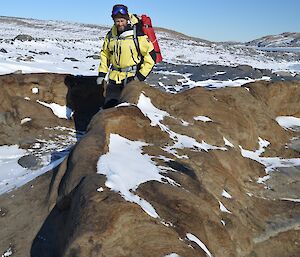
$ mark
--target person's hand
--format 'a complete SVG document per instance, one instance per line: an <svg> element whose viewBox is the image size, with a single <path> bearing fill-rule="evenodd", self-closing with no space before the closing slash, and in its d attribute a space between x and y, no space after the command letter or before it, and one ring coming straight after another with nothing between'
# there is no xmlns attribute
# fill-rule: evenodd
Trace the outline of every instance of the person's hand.
<svg viewBox="0 0 300 257"><path fill-rule="evenodd" d="M97 77L97 80L96 81L97 85L101 85L103 83L104 79L104 77Z"/></svg>
<svg viewBox="0 0 300 257"><path fill-rule="evenodd" d="M66 117L68 120L72 119L74 113L72 109L70 107L66 107Z"/></svg>

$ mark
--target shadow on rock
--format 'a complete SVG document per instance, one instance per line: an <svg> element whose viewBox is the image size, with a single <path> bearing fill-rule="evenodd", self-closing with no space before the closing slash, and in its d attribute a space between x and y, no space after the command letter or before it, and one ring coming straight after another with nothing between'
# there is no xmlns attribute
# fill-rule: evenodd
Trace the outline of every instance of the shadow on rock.
<svg viewBox="0 0 300 257"><path fill-rule="evenodd" d="M60 256L61 250L63 246L61 242L63 238L62 233L63 235L63 230L64 218L68 211L61 211L55 206L44 223L42 227L35 238L32 245L31 252L31 257L37 257L41 256L48 257Z"/></svg>
<svg viewBox="0 0 300 257"><path fill-rule="evenodd" d="M99 110L103 106L104 102L103 91L103 87L96 84L96 77L92 76L79 76L67 75L65 78L65 83L68 88L68 92L66 98L67 106L74 111L74 119L76 132L80 135L81 133L85 131L91 119Z"/></svg>
<svg viewBox="0 0 300 257"><path fill-rule="evenodd" d="M95 201L87 201L86 197L93 199L98 195L97 200L105 199L105 194L101 195L97 192L97 184L103 182L103 178L96 174L95 174L88 178L83 178L70 194L58 201L44 222L41 228L34 239L31 247L30 256L33 257L48 257L71 256L99 256L97 255L85 255L86 253L84 249L86 247L70 247L78 235L84 237L87 226L91 231L91 227L95 226L95 230L97 230L97 225L83 222L82 219L83 218L81 210L85 207L88 213L89 209L92 214L95 207L99 203L93 203L92 211L90 208L90 203ZM95 214L97 218L97 213L101 214L101 207ZM99 244L93 247L94 250L99 248ZM85 241L90 245L93 243Z"/></svg>

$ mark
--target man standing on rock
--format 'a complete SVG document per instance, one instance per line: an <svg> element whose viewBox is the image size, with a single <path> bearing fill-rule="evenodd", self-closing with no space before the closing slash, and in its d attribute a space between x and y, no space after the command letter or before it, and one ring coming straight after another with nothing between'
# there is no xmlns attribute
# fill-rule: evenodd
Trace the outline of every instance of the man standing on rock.
<svg viewBox="0 0 300 257"><path fill-rule="evenodd" d="M100 85L104 82L105 77L109 72L108 82L104 90L105 102L103 108L108 108L118 105L121 93L126 84L133 80L144 81L151 71L155 63L156 55L152 44L146 35L143 34L141 26L137 17L133 14L129 14L127 6L120 4L113 6L111 18L115 21L113 26L106 36L103 45L100 55L100 63L98 72L97 84Z"/></svg>

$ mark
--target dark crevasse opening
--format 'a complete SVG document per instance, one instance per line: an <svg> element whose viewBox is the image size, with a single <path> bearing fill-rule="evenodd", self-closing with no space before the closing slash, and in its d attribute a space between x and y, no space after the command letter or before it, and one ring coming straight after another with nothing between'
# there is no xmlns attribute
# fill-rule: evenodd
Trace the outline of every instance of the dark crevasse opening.
<svg viewBox="0 0 300 257"><path fill-rule="evenodd" d="M65 78L65 83L68 87L68 92L66 98L67 106L71 108L74 112L73 116L75 125L76 132L84 132L93 116L100 110L104 103L103 91L103 87L96 84L96 76L81 76L67 75Z"/></svg>

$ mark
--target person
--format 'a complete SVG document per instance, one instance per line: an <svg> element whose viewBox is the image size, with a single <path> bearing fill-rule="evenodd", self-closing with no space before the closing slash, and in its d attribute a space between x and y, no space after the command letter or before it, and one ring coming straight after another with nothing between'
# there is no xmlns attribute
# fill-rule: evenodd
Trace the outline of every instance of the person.
<svg viewBox="0 0 300 257"><path fill-rule="evenodd" d="M103 109L109 108L118 105L123 88L133 80L144 81L154 67L156 56L153 45L146 35L144 35L138 17L128 12L127 6L121 4L113 5L112 13L111 16L114 22L113 26L106 36L100 53L100 62L98 71L97 84L100 85L105 81L106 74L109 73L108 78L108 82L105 88L104 93L105 99Z"/></svg>

